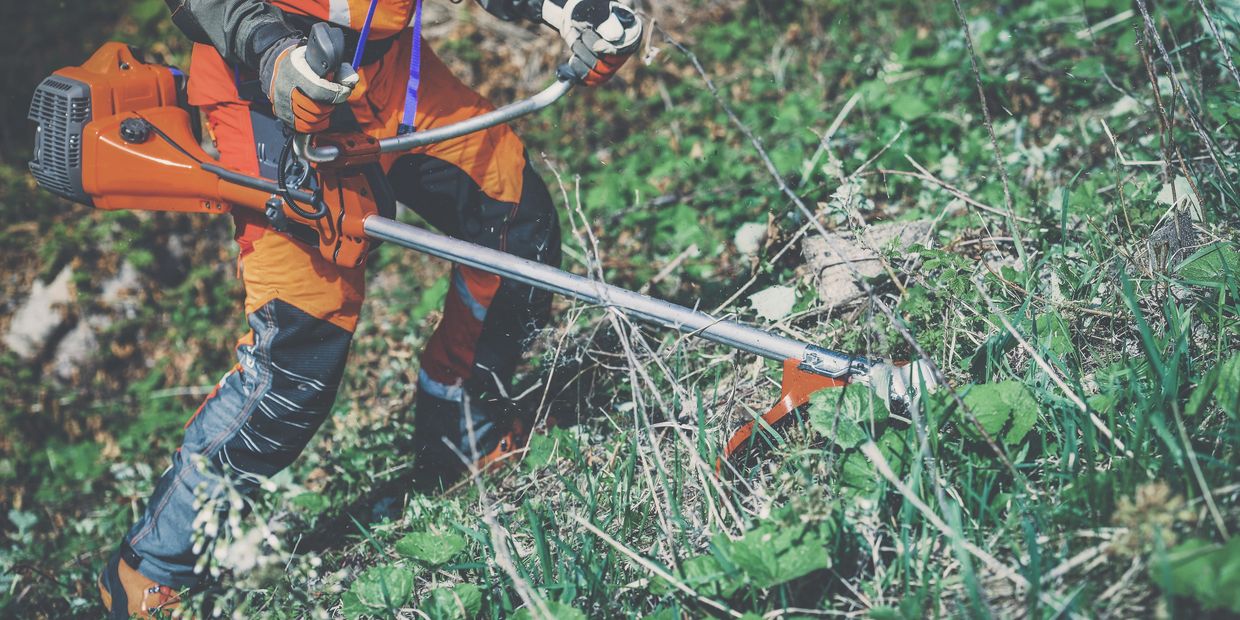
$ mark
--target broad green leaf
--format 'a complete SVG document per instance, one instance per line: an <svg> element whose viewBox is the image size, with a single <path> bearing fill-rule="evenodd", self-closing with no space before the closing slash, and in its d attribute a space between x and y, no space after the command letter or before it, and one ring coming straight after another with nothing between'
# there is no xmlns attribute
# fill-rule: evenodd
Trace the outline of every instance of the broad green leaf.
<svg viewBox="0 0 1240 620"><path fill-rule="evenodd" d="M571 455L570 442L576 441L571 433L561 428L553 428L544 433L535 433L529 439L525 456L521 461L521 466L526 472L530 472L553 463L556 459Z"/></svg>
<svg viewBox="0 0 1240 620"><path fill-rule="evenodd" d="M391 611L398 610L408 602L411 596L415 577L413 572L403 567L388 565L370 567L358 577L342 597L343 611L348 618L358 618L362 616L389 617Z"/></svg>
<svg viewBox="0 0 1240 620"><path fill-rule="evenodd" d="M890 105L892 111L896 116L905 121L910 122L921 118L930 113L932 109L926 101L925 97L918 93L902 93L893 99Z"/></svg>
<svg viewBox="0 0 1240 620"><path fill-rule="evenodd" d="M1114 409L1118 400L1118 396L1106 392L1094 395L1087 398L1087 403L1089 408L1101 414L1106 414L1111 413Z"/></svg>
<svg viewBox="0 0 1240 620"><path fill-rule="evenodd" d="M289 502L294 506L299 508L312 515L320 514L330 506L330 501L319 493L311 492L304 492L292 498Z"/></svg>
<svg viewBox="0 0 1240 620"><path fill-rule="evenodd" d="M412 320L415 324L423 319L433 311L442 308L450 287L450 279L447 275L436 280L434 284L418 297L418 303L413 308L410 314Z"/></svg>
<svg viewBox="0 0 1240 620"><path fill-rule="evenodd" d="M1074 349L1068 325L1058 313L1041 314L1034 322L1038 341L1045 348L1061 358L1067 357Z"/></svg>
<svg viewBox="0 0 1240 620"><path fill-rule="evenodd" d="M750 583L759 588L770 588L831 566L831 556L828 549L830 538L828 523L824 522L817 528L808 523L786 524L766 523L747 533L739 540L732 541L721 535L715 538L714 544L727 557L728 561L744 572Z"/></svg>
<svg viewBox="0 0 1240 620"><path fill-rule="evenodd" d="M888 606L871 608L866 615L871 620L905 620L903 615L898 608Z"/></svg>
<svg viewBox="0 0 1240 620"><path fill-rule="evenodd" d="M1221 285L1229 281L1234 282L1240 279L1240 253L1228 244L1220 242L1208 245L1196 252L1181 263L1177 270L1178 275L1191 282L1211 283Z"/></svg>
<svg viewBox="0 0 1240 620"><path fill-rule="evenodd" d="M1071 70L1071 74L1077 78L1092 79L1098 79L1102 76L1104 66L1102 60L1096 56L1087 56L1075 63Z"/></svg>
<svg viewBox="0 0 1240 620"><path fill-rule="evenodd" d="M712 555L701 555L684 560L681 564L679 575L681 581L702 595L717 598L728 598L738 590L741 584L729 577L727 573L721 566L717 558ZM653 594L665 594L673 590L673 586L662 578L656 577L651 581L650 589Z"/></svg>
<svg viewBox="0 0 1240 620"><path fill-rule="evenodd" d="M1240 352L1226 360L1206 374L1195 388L1190 396L1186 410L1187 415L1192 416L1198 415L1212 399L1221 409L1234 417L1240 413Z"/></svg>
<svg viewBox="0 0 1240 620"><path fill-rule="evenodd" d="M643 617L642 620L680 620L683 616L675 607L663 607Z"/></svg>
<svg viewBox="0 0 1240 620"><path fill-rule="evenodd" d="M1225 610L1240 614L1240 538L1232 538L1228 543L1220 545L1197 539L1186 541L1168 553L1165 569L1169 569L1169 587L1174 595L1193 598L1208 610ZM1164 569L1161 562L1154 562L1150 568L1158 583L1158 573Z"/></svg>
<svg viewBox="0 0 1240 620"><path fill-rule="evenodd" d="M1032 428L1037 421L1038 405L1032 394L1022 383L1015 381L1005 381L999 383L975 385L963 396L963 400L987 434L1010 445L1018 444ZM963 434L974 439L981 439L973 424L962 413L960 422ZM1006 427L1007 433L1001 434Z"/></svg>
<svg viewBox="0 0 1240 620"><path fill-rule="evenodd" d="M729 598L741 585L734 580L729 578L717 559L712 555L703 555L685 561L682 565L685 582L700 593L714 598Z"/></svg>
<svg viewBox="0 0 1240 620"><path fill-rule="evenodd" d="M531 436L527 444L527 451L525 456L522 461L522 467L527 471L531 471L547 465L552 458L555 446L555 440L547 435L539 433Z"/></svg>
<svg viewBox="0 0 1240 620"><path fill-rule="evenodd" d="M437 620L469 620L477 616L481 612L482 594L478 586L468 583L463 583L450 587L444 587L433 590L419 605L419 610Z"/></svg>
<svg viewBox="0 0 1240 620"><path fill-rule="evenodd" d="M31 529L38 521L38 516L32 512L24 512L15 508L8 511L8 519L17 527L19 532L23 534Z"/></svg>
<svg viewBox="0 0 1240 620"><path fill-rule="evenodd" d="M842 464L841 481L845 485L867 493L877 489L881 477L872 463L860 452L852 452L847 455ZM908 459L908 448L899 432L889 429L875 442L888 464L897 475L902 474Z"/></svg>
<svg viewBox="0 0 1240 620"><path fill-rule="evenodd" d="M467 542L463 537L453 533L414 532L406 535L395 544L396 551L403 556L415 559L433 565L439 565L447 562L465 549Z"/></svg>
<svg viewBox="0 0 1240 620"><path fill-rule="evenodd" d="M570 606L558 602L547 600L545 603L552 617L558 620L586 620L585 614ZM509 617L513 620L532 620L536 617L529 609L523 607Z"/></svg>
<svg viewBox="0 0 1240 620"><path fill-rule="evenodd" d="M809 422L812 428L842 448L849 449L858 446L871 436L871 428L886 420L890 414L884 402L875 396L867 386L853 384L840 389L821 390L810 397Z"/></svg>

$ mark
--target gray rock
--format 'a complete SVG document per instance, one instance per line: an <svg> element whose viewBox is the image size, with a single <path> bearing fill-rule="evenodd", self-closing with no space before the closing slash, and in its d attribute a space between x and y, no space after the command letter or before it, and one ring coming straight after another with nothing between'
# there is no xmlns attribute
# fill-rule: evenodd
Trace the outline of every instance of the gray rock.
<svg viewBox="0 0 1240 620"><path fill-rule="evenodd" d="M891 247L907 248L915 244L929 245L932 222L928 221L888 222L867 227L860 238L852 233L831 233L827 237L815 236L807 238L803 245L803 251L816 283L820 302L829 307L851 303L863 296L863 289L857 283L857 277L872 278L884 272L879 253Z"/></svg>
<svg viewBox="0 0 1240 620"><path fill-rule="evenodd" d="M59 378L66 381L74 379L80 368L92 360L99 350L99 343L90 325L85 321L81 321L57 344L52 363L53 373Z"/></svg>
<svg viewBox="0 0 1240 620"><path fill-rule="evenodd" d="M1168 212L1148 238L1144 253L1150 273L1168 273L1196 251L1202 245L1197 226L1197 219L1193 216L1194 210L1179 207Z"/></svg>
<svg viewBox="0 0 1240 620"><path fill-rule="evenodd" d="M132 318L136 316L137 306L134 296L140 289L140 276L138 271L130 262L126 261L121 264L120 269L117 274L102 284L99 300L110 309L124 312L126 318Z"/></svg>
<svg viewBox="0 0 1240 620"><path fill-rule="evenodd" d="M65 323L68 318L67 306L75 298L72 286L73 273L71 267L65 267L48 285L36 280L33 286L30 295L14 314L8 330L3 339L4 345L24 359L32 359L40 355L49 345L49 340Z"/></svg>

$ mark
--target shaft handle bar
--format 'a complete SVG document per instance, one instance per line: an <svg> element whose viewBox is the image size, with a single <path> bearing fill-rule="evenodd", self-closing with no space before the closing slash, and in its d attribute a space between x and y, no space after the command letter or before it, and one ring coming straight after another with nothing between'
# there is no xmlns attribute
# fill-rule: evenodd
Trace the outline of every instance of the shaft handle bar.
<svg viewBox="0 0 1240 620"><path fill-rule="evenodd" d="M386 153L406 151L419 147L452 139L502 124L541 110L555 103L571 90L574 84L572 80L561 78L533 96L466 120L433 129L383 139L379 140L380 152ZM339 157L339 148L330 145L316 146L312 144L312 134L299 134L294 139L294 151L301 158L312 163L325 163L333 161Z"/></svg>

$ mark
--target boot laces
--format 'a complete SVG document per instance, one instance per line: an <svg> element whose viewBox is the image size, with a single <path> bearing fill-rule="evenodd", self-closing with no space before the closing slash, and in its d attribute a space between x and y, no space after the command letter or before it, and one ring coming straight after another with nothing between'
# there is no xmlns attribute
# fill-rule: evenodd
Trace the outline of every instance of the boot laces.
<svg viewBox="0 0 1240 620"><path fill-rule="evenodd" d="M170 587L157 584L145 589L148 596L144 597L144 603L150 603L150 595L155 595L154 604L147 607L147 612L153 614L170 604L180 601L178 592Z"/></svg>

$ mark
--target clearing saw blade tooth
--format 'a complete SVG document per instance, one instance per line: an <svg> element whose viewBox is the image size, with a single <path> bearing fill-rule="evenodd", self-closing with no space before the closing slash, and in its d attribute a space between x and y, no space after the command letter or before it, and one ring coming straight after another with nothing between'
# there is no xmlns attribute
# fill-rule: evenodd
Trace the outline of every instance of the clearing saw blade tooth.
<svg viewBox="0 0 1240 620"><path fill-rule="evenodd" d="M876 364L871 368L869 385L876 395L883 399L892 411L906 412L917 407L925 394L934 391L939 385L930 369L930 365L923 360L909 364L897 366L890 364Z"/></svg>

